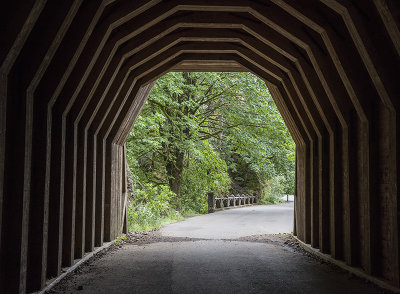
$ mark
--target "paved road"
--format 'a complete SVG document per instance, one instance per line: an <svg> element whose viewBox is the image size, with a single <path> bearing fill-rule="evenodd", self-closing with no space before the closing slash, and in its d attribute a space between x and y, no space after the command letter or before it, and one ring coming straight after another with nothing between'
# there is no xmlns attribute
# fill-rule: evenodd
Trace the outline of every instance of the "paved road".
<svg viewBox="0 0 400 294"><path fill-rule="evenodd" d="M166 226L161 232L163 236L158 232L141 235L136 233L129 236L131 242L98 258L94 259L80 269L78 273L69 277L53 289L52 293L88 293L92 294L111 293L161 293L208 293L280 293L322 293L326 294L345 293L383 293L378 289L334 267L320 262L286 245L283 241L291 238L266 235L262 236L239 238L248 235L291 231L293 210L290 204L251 207L234 209L189 219L182 222Z"/></svg>
<svg viewBox="0 0 400 294"><path fill-rule="evenodd" d="M229 239L247 236L265 234L291 233L293 228L293 202L276 205L272 205L252 206L241 208L228 209L223 211L219 211L211 214L190 218L185 221L169 225L161 229L161 234L165 236L197 238L216 239Z"/></svg>
<svg viewBox="0 0 400 294"><path fill-rule="evenodd" d="M294 195L282 195L280 196L281 200L285 201L294 202Z"/></svg>

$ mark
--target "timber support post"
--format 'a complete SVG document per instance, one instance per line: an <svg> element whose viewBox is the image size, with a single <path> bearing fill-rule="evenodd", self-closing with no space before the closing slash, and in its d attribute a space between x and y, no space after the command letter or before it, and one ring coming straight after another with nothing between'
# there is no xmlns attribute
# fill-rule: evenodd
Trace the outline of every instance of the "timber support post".
<svg viewBox="0 0 400 294"><path fill-rule="evenodd" d="M307 0L179 1L28 1L1 1L0 68L0 293L20 293L40 291L47 280L61 274L62 267L72 265L85 254L123 233L125 219L124 145L131 129L157 78L171 71L209 71L252 72L264 80L296 144L295 212L294 234L305 243L395 287L400 287L400 85L398 78L400 71L400 0L320 0L317 5L307 5ZM242 206L252 202L236 194L227 201L219 201L219 206ZM208 194L209 210L215 212L216 196Z"/></svg>

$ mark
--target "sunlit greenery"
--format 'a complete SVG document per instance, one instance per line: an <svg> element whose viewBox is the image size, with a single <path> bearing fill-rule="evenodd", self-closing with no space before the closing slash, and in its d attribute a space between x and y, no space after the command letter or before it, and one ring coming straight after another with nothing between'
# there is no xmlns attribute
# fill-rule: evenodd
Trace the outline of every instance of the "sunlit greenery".
<svg viewBox="0 0 400 294"><path fill-rule="evenodd" d="M153 224L162 219L178 219L183 215L207 212L207 192L213 191L220 195L235 193L257 193L266 201L274 202L274 194L293 194L294 178L294 143L279 113L264 82L250 73L169 73L158 80L149 98L135 124L127 141L127 155L134 182L136 198L130 205L129 214L131 224Z"/></svg>
<svg viewBox="0 0 400 294"><path fill-rule="evenodd" d="M150 184L146 184L142 188L135 191L135 201L130 201L128 208L128 217L129 229L133 231L151 230L160 227L161 225L182 219L181 215L175 208L171 201L174 198L175 194L171 192L168 186L160 185L156 187Z"/></svg>

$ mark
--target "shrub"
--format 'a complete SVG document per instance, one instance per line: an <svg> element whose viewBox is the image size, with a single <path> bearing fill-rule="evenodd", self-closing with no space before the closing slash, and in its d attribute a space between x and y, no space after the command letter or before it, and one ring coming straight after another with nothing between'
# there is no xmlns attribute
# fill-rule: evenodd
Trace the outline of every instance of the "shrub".
<svg viewBox="0 0 400 294"><path fill-rule="evenodd" d="M129 227L130 230L136 231L151 230L159 227L164 224L183 219L180 213L176 211L174 205L172 204L172 200L176 195L170 190L168 186L154 186L146 183L142 189L136 189L135 192L136 200L130 202L128 206L127 212Z"/></svg>

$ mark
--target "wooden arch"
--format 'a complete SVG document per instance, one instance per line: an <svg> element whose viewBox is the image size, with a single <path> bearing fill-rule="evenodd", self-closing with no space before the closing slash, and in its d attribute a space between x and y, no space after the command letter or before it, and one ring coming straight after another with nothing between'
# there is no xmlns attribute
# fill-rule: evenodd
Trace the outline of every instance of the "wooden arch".
<svg viewBox="0 0 400 294"><path fill-rule="evenodd" d="M399 130L400 84L398 80L400 60L399 3L395 0L304 0L300 1L200 0L106 0L74 1L16 0L0 6L0 293L22 293L36 291L44 287L46 279L59 276L62 266L69 266L96 247L117 237L124 231L125 207L124 141L157 77L169 71L250 71L264 79L297 145L297 170L296 233L299 239L327 254L397 287L400 283L399 228L400 147Z"/></svg>

